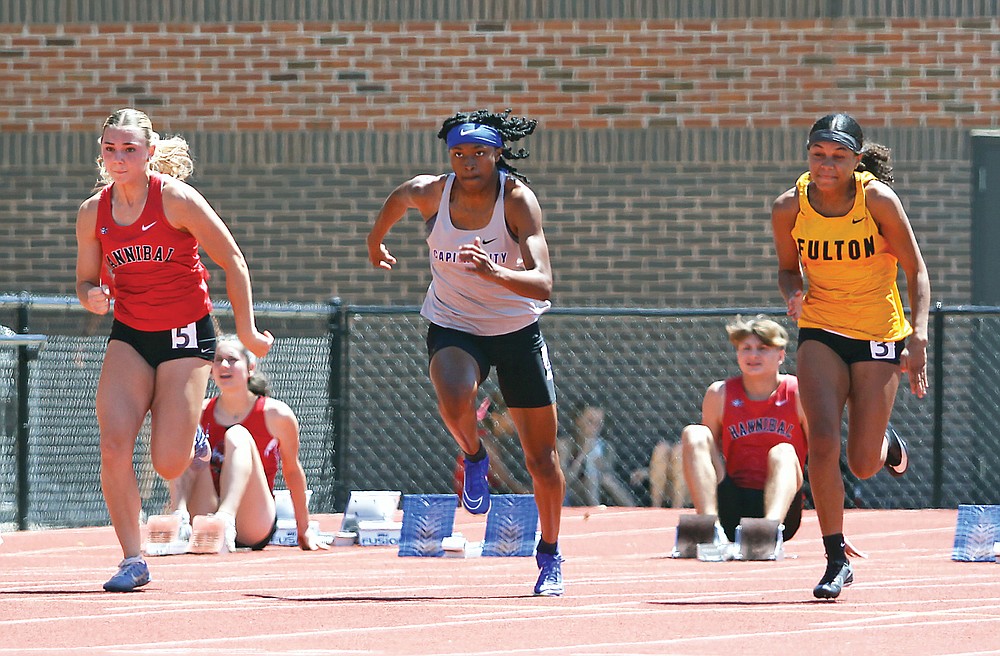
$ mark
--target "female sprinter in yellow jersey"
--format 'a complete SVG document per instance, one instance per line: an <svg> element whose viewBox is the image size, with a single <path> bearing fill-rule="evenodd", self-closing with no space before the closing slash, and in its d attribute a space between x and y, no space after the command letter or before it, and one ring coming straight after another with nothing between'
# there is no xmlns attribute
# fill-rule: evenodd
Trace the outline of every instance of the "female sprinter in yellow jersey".
<svg viewBox="0 0 1000 656"><path fill-rule="evenodd" d="M810 482L827 556L827 570L813 593L818 598L836 598L854 575L844 549L844 484L839 466L842 412L848 407L847 460L853 473L865 480L885 466L898 477L907 467L906 445L888 425L902 371L907 371L912 393L923 398L927 389L926 354L930 289L927 271L905 211L890 184L892 180L888 149L878 144L865 144L862 130L856 120L845 114L830 114L816 121L807 141L808 171L772 204L772 224L779 266L779 288L788 305L788 314L799 322L797 370L801 402L810 428L808 466ZM907 321L896 282L898 266L905 272L910 310Z"/></svg>

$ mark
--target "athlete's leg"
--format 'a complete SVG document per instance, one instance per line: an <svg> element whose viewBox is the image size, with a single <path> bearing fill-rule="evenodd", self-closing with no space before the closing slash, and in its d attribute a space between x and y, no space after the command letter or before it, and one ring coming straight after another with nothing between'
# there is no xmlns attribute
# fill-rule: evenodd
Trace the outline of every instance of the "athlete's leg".
<svg viewBox="0 0 1000 656"><path fill-rule="evenodd" d="M848 426L847 451L848 463L855 476L862 479L870 478L881 469L885 461L887 445L885 434L901 377L901 371L898 365L885 362L870 361L854 363L851 367L851 388L848 400Z"/></svg>
<svg viewBox="0 0 1000 656"><path fill-rule="evenodd" d="M191 463L194 455L194 440L201 413L211 367L211 362L197 358L185 358L163 362L157 367L154 394L151 410L151 458L155 469L163 478L170 480L182 474Z"/></svg>
<svg viewBox="0 0 1000 656"><path fill-rule="evenodd" d="M466 454L476 455L480 448L480 442L477 432L476 403L478 388L481 375L478 363L469 353L457 347L445 347L433 354L430 363L430 377L435 389L440 415L447 428L459 446Z"/></svg>
<svg viewBox="0 0 1000 656"><path fill-rule="evenodd" d="M822 535L843 534L844 485L839 463L841 448L841 421L849 390L852 383L848 366L830 347L815 340L806 340L800 344L797 353L797 374L799 385L799 394L808 425L809 474L812 493Z"/></svg>
<svg viewBox="0 0 1000 656"><path fill-rule="evenodd" d="M171 487L179 482L187 485L187 493L185 506L177 508L188 511L190 517L213 513L217 511L219 504L219 499L210 467L203 467L199 469L190 468L185 474L171 482Z"/></svg>
<svg viewBox="0 0 1000 656"><path fill-rule="evenodd" d="M651 453L647 472L649 484L650 500L650 506L656 508L662 507L666 498L666 492L669 480L671 446L665 441L660 441L654 447Z"/></svg>
<svg viewBox="0 0 1000 656"><path fill-rule="evenodd" d="M220 499L218 512L235 518L238 541L244 544L256 544L270 534L275 518L274 500L268 485L260 455L252 436L242 425L234 425L225 432L225 458L220 477Z"/></svg>
<svg viewBox="0 0 1000 656"><path fill-rule="evenodd" d="M138 433L152 402L155 371L133 347L119 340L109 340L96 393L96 409L100 432L101 470L101 485L111 521L123 551L125 558L138 557L141 552L141 533L139 523L141 503L133 462L133 454Z"/></svg>
<svg viewBox="0 0 1000 656"><path fill-rule="evenodd" d="M719 515L717 488L724 476L724 465L713 435L709 427L699 424L691 424L684 428L681 435L681 442L684 478L697 514Z"/></svg>
<svg viewBox="0 0 1000 656"><path fill-rule="evenodd" d="M802 486L803 482L803 474L794 447L788 443L782 443L776 445L769 450L767 457L767 475L764 491L764 518L772 520L782 521L788 513L792 503Z"/></svg>
<svg viewBox="0 0 1000 656"><path fill-rule="evenodd" d="M560 527L562 502L565 494L565 482L556 447L557 425L556 403L540 408L521 408L509 407L510 415L516 426L524 454L527 468L532 478L534 494L539 514L542 541L553 545L557 541Z"/></svg>

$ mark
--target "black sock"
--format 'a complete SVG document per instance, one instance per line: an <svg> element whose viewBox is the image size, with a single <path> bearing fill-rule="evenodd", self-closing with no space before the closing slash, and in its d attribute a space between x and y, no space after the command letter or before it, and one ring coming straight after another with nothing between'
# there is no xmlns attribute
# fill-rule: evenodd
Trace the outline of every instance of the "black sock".
<svg viewBox="0 0 1000 656"><path fill-rule="evenodd" d="M471 462L478 462L482 460L487 457L487 453L481 441L478 451L472 455L466 453L464 458Z"/></svg>
<svg viewBox="0 0 1000 656"><path fill-rule="evenodd" d="M536 548L536 552L550 555L554 555L558 554L558 542L552 543L548 543L540 539L539 540Z"/></svg>
<svg viewBox="0 0 1000 656"><path fill-rule="evenodd" d="M843 533L839 533L822 537L827 559L829 562L847 562L845 550L846 545Z"/></svg>

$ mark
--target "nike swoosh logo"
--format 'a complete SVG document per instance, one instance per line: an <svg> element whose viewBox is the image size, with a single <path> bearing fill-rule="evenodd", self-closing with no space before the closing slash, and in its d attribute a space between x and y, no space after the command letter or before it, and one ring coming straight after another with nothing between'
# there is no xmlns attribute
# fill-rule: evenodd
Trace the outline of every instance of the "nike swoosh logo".
<svg viewBox="0 0 1000 656"><path fill-rule="evenodd" d="M776 406L783 406L786 402L786 400L778 400L774 402Z"/></svg>
<svg viewBox="0 0 1000 656"><path fill-rule="evenodd" d="M468 496L467 492L463 490L464 506L471 511L478 510L483 503L483 496L473 499Z"/></svg>
<svg viewBox="0 0 1000 656"><path fill-rule="evenodd" d="M497 238L493 238L493 239L483 241L482 244L485 245L492 243L494 240L495 242Z"/></svg>
<svg viewBox="0 0 1000 656"><path fill-rule="evenodd" d="M460 136L465 136L469 134L471 134L477 130L477 128L462 128L460 131Z"/></svg>
<svg viewBox="0 0 1000 656"><path fill-rule="evenodd" d="M154 226L157 222L155 220L153 223L146 225L142 225L141 228L142 231L146 231Z"/></svg>
<svg viewBox="0 0 1000 656"><path fill-rule="evenodd" d="M859 219L852 219L852 224L856 224L861 222L865 220L865 218L861 218Z"/></svg>

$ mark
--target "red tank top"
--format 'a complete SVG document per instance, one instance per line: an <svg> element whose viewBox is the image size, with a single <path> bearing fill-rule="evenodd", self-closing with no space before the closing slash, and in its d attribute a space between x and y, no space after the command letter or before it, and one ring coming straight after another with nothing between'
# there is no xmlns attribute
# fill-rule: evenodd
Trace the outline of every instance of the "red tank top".
<svg viewBox="0 0 1000 656"><path fill-rule="evenodd" d="M112 184L102 190L99 200L95 235L101 244L105 267L102 278L111 288L115 298L114 317L131 328L146 331L162 331L186 325L203 317L212 310L207 283L208 275L199 255L198 243L193 236L172 227L166 219L162 201L163 175L151 172L147 197L143 210L134 223L124 226L115 223L112 214Z"/></svg>
<svg viewBox="0 0 1000 656"><path fill-rule="evenodd" d="M797 413L797 377L784 375L777 388L768 399L756 401L748 399L740 376L725 381L725 404L722 421L722 451L725 458L727 475L740 487L762 490L765 485L767 470L767 452L781 442L790 442L798 455L800 466L804 468L807 452L807 441Z"/></svg>
<svg viewBox="0 0 1000 656"><path fill-rule="evenodd" d="M275 478L280 461L280 442L267 430L264 409L267 397L259 396L245 419L239 423L253 436L257 449L260 455L268 485L273 492ZM201 425L208 434L212 452L210 465L217 492L219 489L219 480L225 457L225 433L230 426L222 426L214 419L214 410L219 397L210 399L202 414Z"/></svg>

